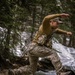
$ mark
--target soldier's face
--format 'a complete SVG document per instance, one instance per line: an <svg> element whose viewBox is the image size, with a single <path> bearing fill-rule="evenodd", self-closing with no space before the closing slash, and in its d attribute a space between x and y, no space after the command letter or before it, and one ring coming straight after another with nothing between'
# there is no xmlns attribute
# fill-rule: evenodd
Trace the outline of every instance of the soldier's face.
<svg viewBox="0 0 75 75"><path fill-rule="evenodd" d="M58 28L58 24L59 26L58 22L54 21L51 21L50 24L51 27L55 29Z"/></svg>

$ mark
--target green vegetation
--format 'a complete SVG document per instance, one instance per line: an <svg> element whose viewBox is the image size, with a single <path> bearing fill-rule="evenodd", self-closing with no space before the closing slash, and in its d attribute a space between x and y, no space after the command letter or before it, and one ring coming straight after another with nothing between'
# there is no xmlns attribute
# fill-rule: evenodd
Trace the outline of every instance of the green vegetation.
<svg viewBox="0 0 75 75"><path fill-rule="evenodd" d="M39 25L40 25L42 20L45 15L56 13L69 13L71 16L68 18L64 20L62 19L64 22L60 27L63 29L70 30L74 33L73 34L75 33L75 25L74 27L75 21L74 22L75 18L75 7L74 9L75 5L75 1L73 0L0 0L0 28L3 28L4 31L0 30L0 55L1 55L5 58L9 58L12 55L13 55L13 50L11 55L10 53L10 49L12 49L10 48L15 49L15 47L19 42L21 45L21 40L20 36L21 37L20 33L24 31L32 33L31 34L31 38L33 37L33 33L37 30ZM73 35L73 39L71 38L73 42L74 43L70 45L74 47L75 47L74 37L75 35Z"/></svg>

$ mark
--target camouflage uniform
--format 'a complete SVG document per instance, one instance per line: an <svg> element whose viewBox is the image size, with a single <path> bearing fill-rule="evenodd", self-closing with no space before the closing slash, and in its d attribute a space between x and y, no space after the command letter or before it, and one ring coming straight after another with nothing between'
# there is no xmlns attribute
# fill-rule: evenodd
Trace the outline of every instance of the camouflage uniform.
<svg viewBox="0 0 75 75"><path fill-rule="evenodd" d="M59 58L57 54L53 49L52 51L51 39L47 38L50 36L51 37L53 32L58 33L62 33L66 34L66 31L62 30L58 28L56 29L52 29L50 26L49 21L54 18L57 17L61 16L59 15L61 14L52 14L54 15L49 15L44 18L42 23L40 27L39 28L38 32L36 33L34 38L32 42L28 47L29 53L28 51L29 57L29 58L31 69L33 73L34 74L37 69L37 62L39 57L44 57L49 56L49 57L52 62L53 66L54 66L56 71L58 75L69 75L65 72L64 71L62 65L62 63L61 63ZM46 39L49 39L47 43L45 43Z"/></svg>

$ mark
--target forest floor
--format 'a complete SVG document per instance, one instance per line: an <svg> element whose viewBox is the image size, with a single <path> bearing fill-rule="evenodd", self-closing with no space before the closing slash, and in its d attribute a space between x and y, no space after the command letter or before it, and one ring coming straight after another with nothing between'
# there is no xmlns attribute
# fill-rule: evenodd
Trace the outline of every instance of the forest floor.
<svg viewBox="0 0 75 75"><path fill-rule="evenodd" d="M23 66L29 65L29 61L28 58L22 57L15 58L17 59L12 61L14 62L12 62L8 59L4 59L1 55L0 57L0 75L8 75L8 73L10 69L14 70L15 69L19 69L21 67L25 67ZM46 59L45 59L41 61L38 61L38 69L36 70L40 70L45 71L45 69L54 69L52 65L51 67L52 64L50 63L52 62Z"/></svg>
<svg viewBox="0 0 75 75"><path fill-rule="evenodd" d="M22 57L15 58L17 59L13 62L9 61L11 60L6 60L2 57L0 55L0 75L10 75L8 73L10 69L14 70L15 68L16 70L24 67L24 71L25 70L25 66L28 65L29 65L29 61L28 58ZM37 71L40 71L38 70L45 72L48 70L51 71L51 70L55 70L50 60L46 58L45 60L45 58L39 61L38 62L38 66ZM70 75L75 75L72 71L72 74Z"/></svg>

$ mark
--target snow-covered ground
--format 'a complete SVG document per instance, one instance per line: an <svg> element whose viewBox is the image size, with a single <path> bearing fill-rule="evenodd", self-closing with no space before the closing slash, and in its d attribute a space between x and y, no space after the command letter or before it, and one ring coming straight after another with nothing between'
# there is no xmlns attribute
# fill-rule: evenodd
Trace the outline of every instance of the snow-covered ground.
<svg viewBox="0 0 75 75"><path fill-rule="evenodd" d="M70 69L75 72L75 49L71 47L67 47L63 45L61 43L59 43L59 41L57 39L53 38L53 41L52 42L53 42L53 45L52 46L55 50L58 50L56 51L59 56L63 66L65 66L66 68ZM27 35L27 33L24 32L22 35L22 43L23 43L23 46L27 45L30 40L29 37L30 34ZM17 49L17 52L16 52L19 57L19 55L22 55L19 46L17 46L18 47ZM26 40L26 43L25 43L25 40ZM24 47L25 49L26 47ZM27 43L27 44L26 43ZM26 50L26 49L25 50Z"/></svg>
<svg viewBox="0 0 75 75"><path fill-rule="evenodd" d="M57 54L58 54L63 65L64 66L66 66L66 68L70 69L75 72L75 49L71 47L68 47L64 46L55 39L53 39L53 48L57 50L58 51Z"/></svg>

